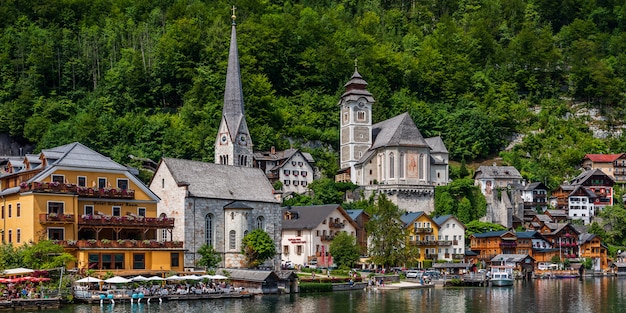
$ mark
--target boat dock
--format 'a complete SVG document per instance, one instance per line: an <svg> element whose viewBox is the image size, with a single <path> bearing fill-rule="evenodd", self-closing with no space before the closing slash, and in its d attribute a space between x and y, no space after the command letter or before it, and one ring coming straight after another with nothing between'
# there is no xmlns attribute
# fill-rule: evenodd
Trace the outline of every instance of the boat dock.
<svg viewBox="0 0 626 313"><path fill-rule="evenodd" d="M252 298L254 294L238 292L230 292L226 293L198 293L176 294L159 295L136 297L136 295L118 294L107 294L103 293L95 294L89 297L75 297L75 301L83 303L94 304L127 303L160 303L164 301L198 300L217 299L229 299Z"/></svg>
<svg viewBox="0 0 626 313"><path fill-rule="evenodd" d="M444 280L444 286L478 286L485 287L489 285L489 279L486 274L482 273L470 273L468 274L462 275L457 278L453 278L447 277Z"/></svg>
<svg viewBox="0 0 626 313"><path fill-rule="evenodd" d="M24 299L13 299L4 301L0 301L0 311L7 311L18 310L22 311L43 310L50 310L59 309L61 306L61 298L46 298Z"/></svg>

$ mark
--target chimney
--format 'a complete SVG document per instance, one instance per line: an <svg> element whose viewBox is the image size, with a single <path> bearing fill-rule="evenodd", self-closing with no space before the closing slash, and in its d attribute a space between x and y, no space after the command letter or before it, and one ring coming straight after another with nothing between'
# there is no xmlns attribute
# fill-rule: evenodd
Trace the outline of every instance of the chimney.
<svg viewBox="0 0 626 313"><path fill-rule="evenodd" d="M275 146L272 146L270 150L270 154L274 155L275 153L276 155Z"/></svg>

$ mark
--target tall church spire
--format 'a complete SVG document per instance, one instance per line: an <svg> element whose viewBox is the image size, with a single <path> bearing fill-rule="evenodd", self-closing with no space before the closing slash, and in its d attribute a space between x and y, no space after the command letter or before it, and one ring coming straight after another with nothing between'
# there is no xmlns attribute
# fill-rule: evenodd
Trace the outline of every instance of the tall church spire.
<svg viewBox="0 0 626 313"><path fill-rule="evenodd" d="M231 38L229 51L227 73L225 85L223 113L215 144L215 163L222 164L244 166L252 167L252 143L245 118L244 109L244 104L237 45L235 15L235 8L233 5L233 9L231 28Z"/></svg>

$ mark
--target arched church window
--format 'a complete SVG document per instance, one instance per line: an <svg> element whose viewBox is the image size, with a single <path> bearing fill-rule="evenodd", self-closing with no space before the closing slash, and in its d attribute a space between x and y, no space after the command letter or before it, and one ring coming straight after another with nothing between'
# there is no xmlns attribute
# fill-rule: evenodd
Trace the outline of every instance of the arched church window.
<svg viewBox="0 0 626 313"><path fill-rule="evenodd" d="M400 152L399 157L399 178L404 178L405 176L405 169L404 171L405 163L405 159L404 161L405 156L403 152Z"/></svg>
<svg viewBox="0 0 626 313"><path fill-rule="evenodd" d="M389 178L394 178L395 172L395 168L394 170L395 163L394 154L392 151L389 155Z"/></svg>
<svg viewBox="0 0 626 313"><path fill-rule="evenodd" d="M205 240L206 244L210 246L214 246L213 241L213 230L214 232L213 225L213 215L208 213L205 217Z"/></svg>
<svg viewBox="0 0 626 313"><path fill-rule="evenodd" d="M229 249L236 249L236 232L235 230L231 230L229 233Z"/></svg>
<svg viewBox="0 0 626 313"><path fill-rule="evenodd" d="M262 216L258 216L256 222L256 228L259 229L265 230L265 224L264 217Z"/></svg>

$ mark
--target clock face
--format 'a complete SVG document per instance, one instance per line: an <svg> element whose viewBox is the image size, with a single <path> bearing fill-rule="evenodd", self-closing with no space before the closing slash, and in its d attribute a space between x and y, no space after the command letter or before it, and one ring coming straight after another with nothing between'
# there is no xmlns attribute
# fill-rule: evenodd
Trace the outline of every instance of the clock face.
<svg viewBox="0 0 626 313"><path fill-rule="evenodd" d="M244 135L240 135L239 140L240 144L245 145L246 143L246 136Z"/></svg>
<svg viewBox="0 0 626 313"><path fill-rule="evenodd" d="M224 144L227 142L227 138L226 135L222 135L221 139L221 143Z"/></svg>
<svg viewBox="0 0 626 313"><path fill-rule="evenodd" d="M357 105L358 105L359 108L363 108L365 104L363 101L359 101Z"/></svg>

